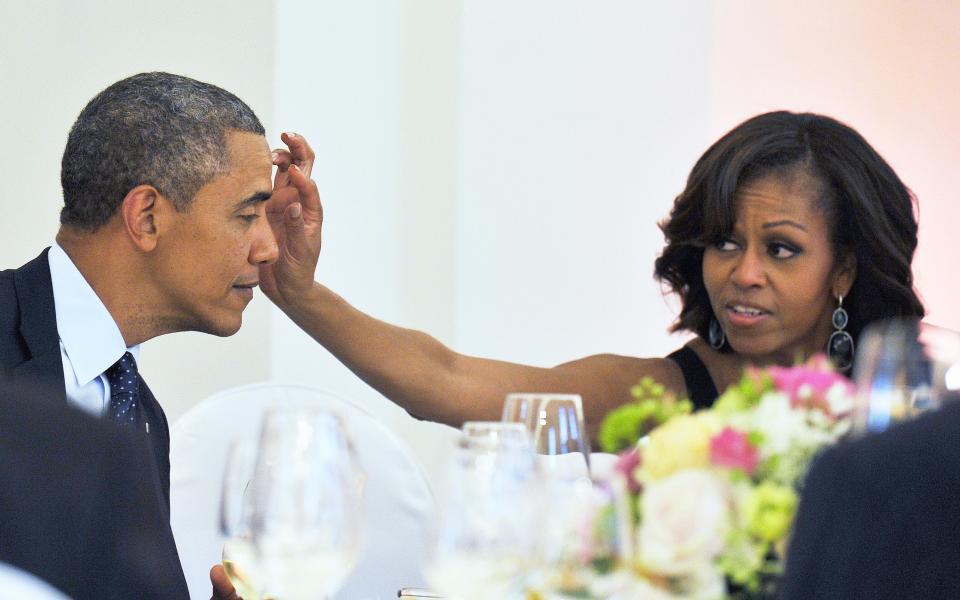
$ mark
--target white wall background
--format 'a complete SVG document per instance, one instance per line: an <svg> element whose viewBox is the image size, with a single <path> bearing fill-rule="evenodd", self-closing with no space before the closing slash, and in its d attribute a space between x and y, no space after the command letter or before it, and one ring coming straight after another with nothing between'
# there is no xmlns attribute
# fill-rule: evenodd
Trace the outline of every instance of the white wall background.
<svg viewBox="0 0 960 600"><path fill-rule="evenodd" d="M627 1L587 7L579 3L486 1L456 3L438 2L319 2L306 6L278 4L277 71L276 121L280 127L296 127L311 139L318 154L316 174L325 201L325 245L317 276L362 309L399 324L425 329L463 352L548 366L597 351L659 356L682 342L665 334L673 314L651 276L653 260L663 240L655 224L667 213L693 159L707 145L709 12L705 2L654 8ZM436 451L441 427L413 421L358 380L279 313L274 313L271 375L279 379L318 383L362 400L411 442L431 471L438 474L444 455ZM309 38L310 76L303 76L304 41ZM667 46L675 48L665 60L654 60Z"/></svg>
<svg viewBox="0 0 960 600"><path fill-rule="evenodd" d="M59 162L68 128L85 102L104 86L128 74L155 69L184 73L228 88L249 102L265 122L272 144L284 128L308 135L319 156L315 171L326 205L325 245L317 277L363 309L387 320L426 330L463 352L546 365L597 352L660 356L683 341L665 334L674 312L651 278L652 263L663 241L655 223L666 215L692 164L713 139L750 114L778 107L819 110L848 121L878 145L921 198L921 289L939 323L960 329L957 280L948 261L958 254L952 224L960 221L951 175L960 153L959 5L945 0L918 3L853 0L801 4L763 1L709 2L418 0L164 2L0 0L5 35L0 37L1 158L5 171L0 181L0 267L14 267L35 256L53 237L60 205ZM152 341L144 346L144 371L172 420L215 390L270 378L318 384L361 400L410 442L432 472L439 471L443 427L414 421L347 372L259 297L247 311L241 333L227 340L185 333Z"/></svg>

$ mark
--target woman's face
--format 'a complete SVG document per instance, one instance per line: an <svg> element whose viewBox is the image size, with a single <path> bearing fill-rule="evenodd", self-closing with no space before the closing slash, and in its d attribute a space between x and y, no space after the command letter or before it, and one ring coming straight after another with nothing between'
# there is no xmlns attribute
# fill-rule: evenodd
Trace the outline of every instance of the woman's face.
<svg viewBox="0 0 960 600"><path fill-rule="evenodd" d="M830 239L828 221L816 202L816 183L802 173L792 177L766 176L742 186L737 194L737 218L731 236L705 249L703 261L703 277L713 310L732 348L738 353L758 362L789 363L824 349L832 329L831 318L838 294L846 295L852 283L855 270L850 261L836 260Z"/></svg>

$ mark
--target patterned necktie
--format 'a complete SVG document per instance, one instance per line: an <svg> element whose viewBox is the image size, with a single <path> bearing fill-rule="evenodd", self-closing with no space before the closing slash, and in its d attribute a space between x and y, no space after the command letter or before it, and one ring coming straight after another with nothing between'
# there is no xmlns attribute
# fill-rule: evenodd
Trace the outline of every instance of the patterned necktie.
<svg viewBox="0 0 960 600"><path fill-rule="evenodd" d="M125 352L123 356L105 372L106 376L110 385L110 397L109 415L111 419L123 425L131 425L137 427L143 422L149 432L149 425L140 400L140 378L135 360L130 352Z"/></svg>

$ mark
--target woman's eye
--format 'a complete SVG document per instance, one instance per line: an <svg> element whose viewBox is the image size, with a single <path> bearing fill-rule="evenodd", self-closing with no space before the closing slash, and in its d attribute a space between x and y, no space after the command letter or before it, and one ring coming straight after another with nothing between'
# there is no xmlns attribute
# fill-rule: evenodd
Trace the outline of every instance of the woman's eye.
<svg viewBox="0 0 960 600"><path fill-rule="evenodd" d="M773 243L768 246L768 251L771 257L781 259L787 259L799 254L800 250L793 246L787 244L776 242L778 243Z"/></svg>
<svg viewBox="0 0 960 600"><path fill-rule="evenodd" d="M718 240L714 245L717 250L724 251L732 251L737 249L737 244L733 240L727 239Z"/></svg>
<svg viewBox="0 0 960 600"><path fill-rule="evenodd" d="M255 213L250 213L252 214L243 214L239 215L242 220L249 224L255 221L255 220L260 216Z"/></svg>

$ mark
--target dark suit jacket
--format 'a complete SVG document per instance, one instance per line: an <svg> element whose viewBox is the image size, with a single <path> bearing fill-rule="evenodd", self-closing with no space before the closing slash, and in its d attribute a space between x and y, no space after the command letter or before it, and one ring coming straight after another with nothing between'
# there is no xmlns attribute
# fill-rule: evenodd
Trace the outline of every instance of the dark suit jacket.
<svg viewBox="0 0 960 600"><path fill-rule="evenodd" d="M62 361L60 354L52 285L46 249L41 255L19 269L0 272L0 387L13 396L19 396L23 402L45 402L67 410ZM169 432L166 418L158 404L151 403L151 422L161 424L148 435L139 436L140 443L148 446L153 459L141 463L150 476L158 480L159 484L153 487L156 496L151 504L165 522L169 522ZM176 558L176 547L171 543L166 551ZM150 394L144 383L140 392ZM38 398L37 390L43 389L43 398Z"/></svg>
<svg viewBox="0 0 960 600"><path fill-rule="evenodd" d="M35 398L24 398L22 388L15 398L0 392L0 559L46 580L76 600L185 599L189 596L167 517L156 508L160 483L152 469L142 468L152 460L146 445L130 432L66 406L60 406Z"/></svg>
<svg viewBox="0 0 960 600"><path fill-rule="evenodd" d="M51 400L66 403L63 367L59 346L59 340L47 248L39 256L19 269L0 271L0 381L10 385L42 386L50 391ZM164 510L169 514L169 429L165 415L157 402L142 402L142 406L149 411L150 422L160 424L147 438L151 445L162 489ZM141 378L141 395L153 395Z"/></svg>
<svg viewBox="0 0 960 600"><path fill-rule="evenodd" d="M960 402L896 427L886 432L832 448L814 463L807 478L787 557L786 573L780 591L785 600L916 598L960 598Z"/></svg>

